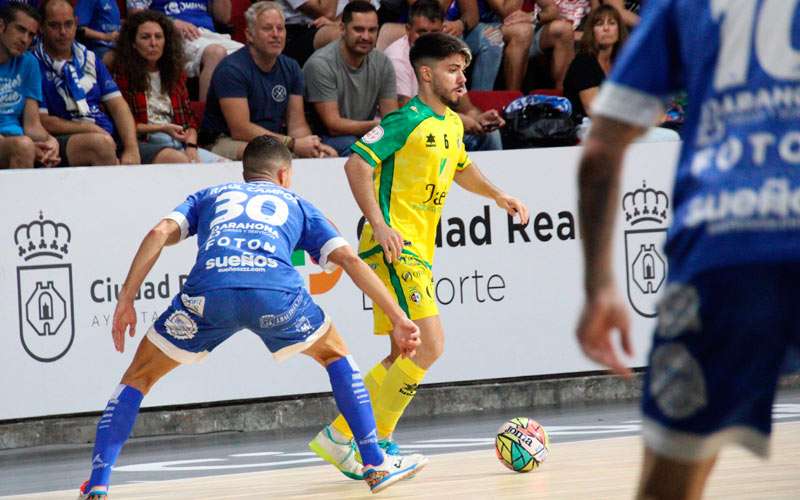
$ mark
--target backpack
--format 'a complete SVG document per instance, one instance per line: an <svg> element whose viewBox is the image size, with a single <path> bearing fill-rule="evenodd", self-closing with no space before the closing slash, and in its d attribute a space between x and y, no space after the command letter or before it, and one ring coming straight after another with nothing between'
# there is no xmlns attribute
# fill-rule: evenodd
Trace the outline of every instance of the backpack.
<svg viewBox="0 0 800 500"><path fill-rule="evenodd" d="M566 146L575 145L578 141L577 132L578 128L571 118L572 106L569 100L563 97L540 95L527 95L516 99L507 105L503 110L503 114L506 124L502 131L503 149L510 149L555 146Z"/></svg>

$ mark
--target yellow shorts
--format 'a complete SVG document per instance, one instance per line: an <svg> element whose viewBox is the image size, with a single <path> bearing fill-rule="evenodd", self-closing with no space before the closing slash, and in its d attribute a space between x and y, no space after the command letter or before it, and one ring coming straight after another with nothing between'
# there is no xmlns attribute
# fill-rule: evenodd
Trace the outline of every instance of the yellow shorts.
<svg viewBox="0 0 800 500"><path fill-rule="evenodd" d="M438 308L435 297L433 277L431 269L423 262L415 257L403 254L398 260L390 264L385 261L382 251L362 258L378 276L410 319L415 320L438 315ZM376 334L389 334L392 329L392 323L381 308L373 303L374 330Z"/></svg>

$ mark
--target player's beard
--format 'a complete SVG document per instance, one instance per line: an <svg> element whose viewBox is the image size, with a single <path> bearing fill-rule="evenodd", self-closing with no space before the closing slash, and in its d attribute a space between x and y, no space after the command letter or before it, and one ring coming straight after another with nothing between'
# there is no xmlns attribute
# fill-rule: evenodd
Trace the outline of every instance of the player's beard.
<svg viewBox="0 0 800 500"><path fill-rule="evenodd" d="M438 84L434 81L433 89L436 96L446 105L451 108L456 108L460 100L461 94L457 95L454 100L452 97L450 97L453 92L446 89L442 86Z"/></svg>

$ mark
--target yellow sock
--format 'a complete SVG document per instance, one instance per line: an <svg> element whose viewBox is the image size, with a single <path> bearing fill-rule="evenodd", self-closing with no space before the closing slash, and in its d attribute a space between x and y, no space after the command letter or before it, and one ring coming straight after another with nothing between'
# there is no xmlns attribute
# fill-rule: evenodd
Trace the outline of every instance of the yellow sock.
<svg viewBox="0 0 800 500"><path fill-rule="evenodd" d="M417 388L427 372L409 359L404 357L399 357L389 369L381 386L377 396L373 401L373 406L378 434L381 438L391 436L400 418L416 393Z"/></svg>
<svg viewBox="0 0 800 500"><path fill-rule="evenodd" d="M374 410L375 403L379 390L387 375L387 370L381 362L378 362L367 374L364 378L364 384L368 391L372 404ZM352 439L353 435L343 415L339 414L334 420L331 425L337 432L347 439Z"/></svg>

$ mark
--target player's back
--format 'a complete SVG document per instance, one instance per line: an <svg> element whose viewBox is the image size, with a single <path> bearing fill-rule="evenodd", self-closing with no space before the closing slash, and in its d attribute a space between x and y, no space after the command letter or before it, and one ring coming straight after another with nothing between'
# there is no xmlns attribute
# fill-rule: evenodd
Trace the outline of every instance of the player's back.
<svg viewBox="0 0 800 500"><path fill-rule="evenodd" d="M342 240L338 233L321 213L311 204L290 191L271 182L258 181L243 183L228 183L204 189L192 195L169 216L181 225L182 236L198 235L198 253L196 262L183 288L186 293L193 294L220 288L257 288L288 291L295 291L305 286L302 279L291 263L291 254L296 248L305 250L324 267L327 262L326 248L332 248L331 240Z"/></svg>
<svg viewBox="0 0 800 500"><path fill-rule="evenodd" d="M650 0L644 4L643 17L613 69L608 86L599 96L595 113L643 125L654 122L660 109L659 101L672 92L685 88L688 93L689 108L682 132L684 143L680 157L674 195L674 219L668 243L672 276L688 276L705 269L748 262L794 260L800 255L800 128L796 125L800 111L800 52L794 47L800 43L800 13L797 2L780 0Z"/></svg>

